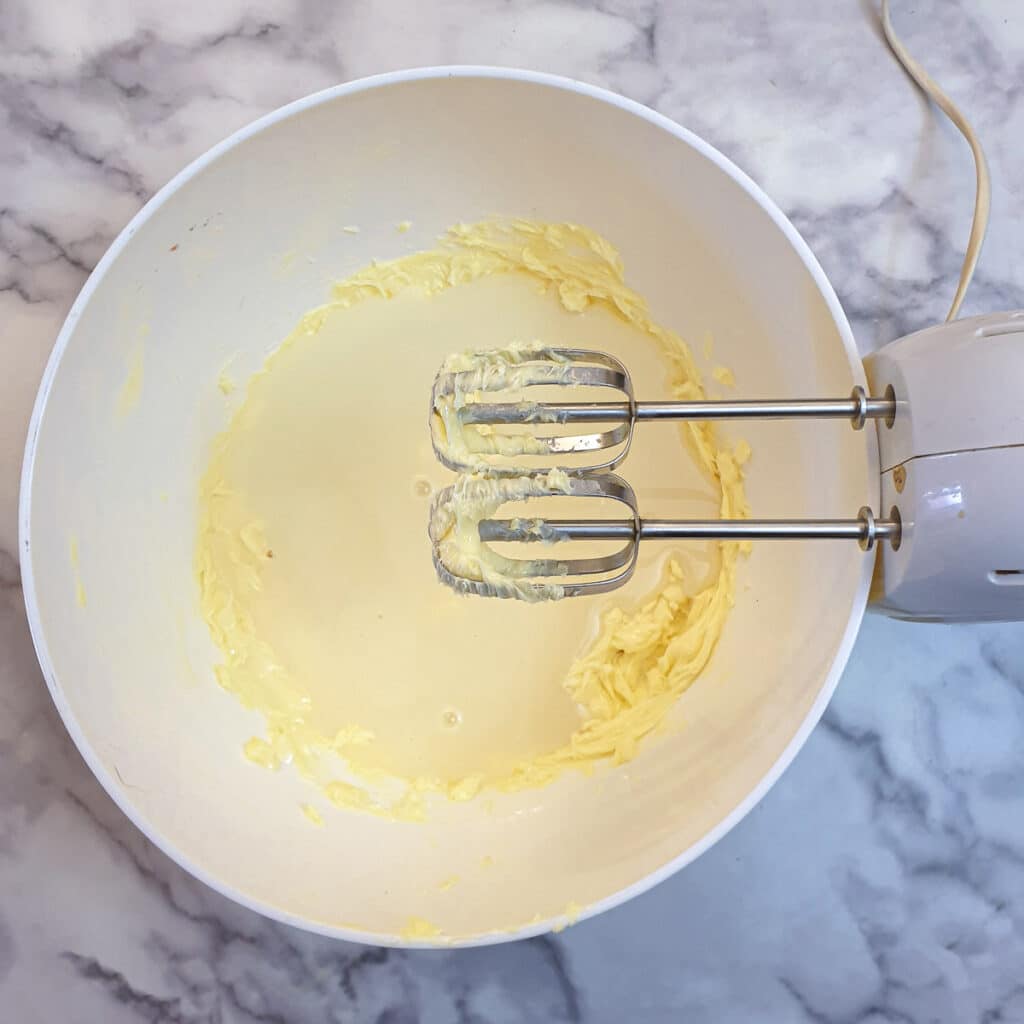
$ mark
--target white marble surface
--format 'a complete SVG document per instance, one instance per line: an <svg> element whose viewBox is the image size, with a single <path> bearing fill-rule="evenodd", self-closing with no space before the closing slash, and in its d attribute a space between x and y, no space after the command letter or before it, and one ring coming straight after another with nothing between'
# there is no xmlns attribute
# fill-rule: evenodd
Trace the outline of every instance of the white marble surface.
<svg viewBox="0 0 1024 1024"><path fill-rule="evenodd" d="M94 782L57 719L35 664L23 612L14 542L17 475L27 416L44 360L71 301L106 246L147 197L181 166L238 126L293 98L342 80L391 68L442 62L516 64L567 74L619 90L679 120L724 150L761 183L801 229L829 272L865 350L942 316L952 293L971 210L971 167L966 147L918 96L885 50L869 0L576 0L261 0L40 2L5 0L0 6L0 698L0 1020L15 1022L449 1022L731 1022L1024 1021L1024 627L915 627L870 617L828 715L780 783L737 829L692 867L634 903L554 937L477 951L415 954L346 946L271 924L197 884L143 840ZM993 223L966 313L1024 306L1024 13L1019 0L894 0L894 19L910 45L973 118L988 148L994 177Z"/></svg>

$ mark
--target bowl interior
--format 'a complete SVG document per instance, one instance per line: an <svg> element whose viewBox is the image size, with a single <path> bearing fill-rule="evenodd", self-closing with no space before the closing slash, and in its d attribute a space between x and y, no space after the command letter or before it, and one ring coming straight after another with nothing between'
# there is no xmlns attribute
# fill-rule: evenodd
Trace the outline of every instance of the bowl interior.
<svg viewBox="0 0 1024 1024"><path fill-rule="evenodd" d="M293 772L262 772L239 755L260 722L213 682L215 654L198 613L193 558L199 478L211 439L227 421L217 378L230 358L234 377L245 379L335 281L372 259L428 247L452 223L502 214L578 222L604 233L622 252L629 281L649 298L655 316L695 343L712 334L715 360L735 369L739 395L845 395L861 371L811 268L772 214L700 144L605 98L544 82L475 73L395 80L314 97L251 131L178 180L131 226L91 281L65 329L33 432L23 505L27 593L41 659L69 728L111 794L154 839L202 878L269 913L313 927L355 936L392 939L412 914L428 918L459 942L558 916L570 901L585 906L608 901L711 841L770 773L827 696L863 607L866 560L853 544L761 544L742 568L735 608L707 673L683 698L686 729L651 740L631 764L591 779L567 777L545 790L450 807L426 825L397 824L339 811L322 829L309 828L295 811L307 788ZM756 515L851 515L876 496L870 443L843 423L749 425L732 433L752 440L749 494ZM461 877L457 898L437 888L451 874ZM407 218L413 229L397 236L393 225Z"/></svg>

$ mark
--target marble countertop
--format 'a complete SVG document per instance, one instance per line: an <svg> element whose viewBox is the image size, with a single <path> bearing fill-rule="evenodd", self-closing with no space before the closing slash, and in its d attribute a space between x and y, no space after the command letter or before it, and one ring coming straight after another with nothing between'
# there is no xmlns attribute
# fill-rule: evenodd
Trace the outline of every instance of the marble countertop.
<svg viewBox="0 0 1024 1024"><path fill-rule="evenodd" d="M0 7L0 663L0 1019L11 1022L248 1024L252 1022L716 1022L1024 1021L1024 626L918 627L869 616L831 708L783 779L737 828L693 866L630 904L554 936L480 950L420 953L347 946L271 923L205 889L145 841L94 781L63 729L36 667L19 589L15 511L21 448L38 377L63 318L91 268L127 220L180 167L239 126L294 98L346 79L403 66L456 62L518 65L566 74L618 90L671 116L717 145L764 186L804 234L829 273L865 351L945 315L971 216L972 166L963 140L921 99L885 49L870 0L704 0L376 0L230 0L169 4L123 0L63 5L7 0ZM894 0L894 21L910 46L973 119L988 149L994 180L992 227L965 313L1024 307L1024 13L1018 0Z"/></svg>

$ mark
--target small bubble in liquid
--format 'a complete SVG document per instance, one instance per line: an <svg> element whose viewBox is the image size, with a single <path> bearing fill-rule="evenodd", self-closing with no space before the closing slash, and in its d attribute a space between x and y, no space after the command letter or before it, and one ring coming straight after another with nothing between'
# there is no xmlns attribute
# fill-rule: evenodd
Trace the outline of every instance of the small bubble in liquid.
<svg viewBox="0 0 1024 1024"><path fill-rule="evenodd" d="M456 709L446 709L442 715L442 724L447 728L455 728L461 724L462 718L461 714Z"/></svg>
<svg viewBox="0 0 1024 1024"><path fill-rule="evenodd" d="M413 492L416 497L427 497L431 496L433 489L429 480L424 476L416 476L413 482Z"/></svg>

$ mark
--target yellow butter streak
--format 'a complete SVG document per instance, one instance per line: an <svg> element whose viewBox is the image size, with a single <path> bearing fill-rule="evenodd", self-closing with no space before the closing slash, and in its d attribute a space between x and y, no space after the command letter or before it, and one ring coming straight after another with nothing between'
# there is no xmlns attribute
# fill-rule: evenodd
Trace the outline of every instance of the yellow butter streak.
<svg viewBox="0 0 1024 1024"><path fill-rule="evenodd" d="M118 395L116 406L117 416L122 417L127 415L138 405L142 392L144 380L144 354L141 342L134 346L129 357L128 372L124 383Z"/></svg>
<svg viewBox="0 0 1024 1024"><path fill-rule="evenodd" d="M76 604L81 608L85 608L87 604L87 599L83 583L80 575L79 562L79 545L77 537L73 535L70 539L70 559L75 587L75 594Z"/></svg>
<svg viewBox="0 0 1024 1024"><path fill-rule="evenodd" d="M412 916L407 921L400 933L401 937L407 939L423 939L439 937L442 933L441 929L425 918Z"/></svg>
<svg viewBox="0 0 1024 1024"><path fill-rule="evenodd" d="M734 373L730 368L723 366L716 366L712 371L713 378L720 384L727 387L735 387L736 382Z"/></svg>
<svg viewBox="0 0 1024 1024"><path fill-rule="evenodd" d="M301 804L301 809L305 817L313 824L317 826L322 826L324 822L322 816L316 807L308 803Z"/></svg>

